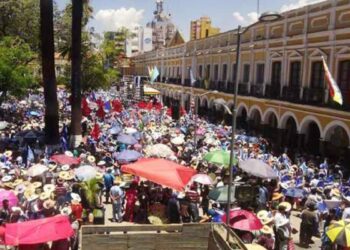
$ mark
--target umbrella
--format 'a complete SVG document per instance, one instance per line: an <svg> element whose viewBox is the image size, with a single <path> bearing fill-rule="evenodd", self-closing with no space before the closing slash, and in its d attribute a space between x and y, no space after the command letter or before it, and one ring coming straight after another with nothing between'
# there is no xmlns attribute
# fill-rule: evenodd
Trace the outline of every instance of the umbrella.
<svg viewBox="0 0 350 250"><path fill-rule="evenodd" d="M79 164L80 163L80 159L69 156L65 154L60 154L58 155L53 155L51 158L51 160L55 161L56 163L64 165L65 164L71 165L75 164Z"/></svg>
<svg viewBox="0 0 350 250"><path fill-rule="evenodd" d="M92 179L96 177L97 171L95 168L89 165L83 165L76 169L75 170L74 172L77 178L82 181L87 181Z"/></svg>
<svg viewBox="0 0 350 250"><path fill-rule="evenodd" d="M108 130L109 134L114 135L115 135L119 134L122 130L122 128L118 126L115 126L113 127Z"/></svg>
<svg viewBox="0 0 350 250"><path fill-rule="evenodd" d="M212 189L209 193L208 196L208 198L216 201L220 203L227 203L228 191L228 185ZM235 195L235 187L232 186L231 189L231 202L233 202L236 200Z"/></svg>
<svg viewBox="0 0 350 250"><path fill-rule="evenodd" d="M8 125L9 124L5 121L0 121L0 130L1 130L5 129Z"/></svg>
<svg viewBox="0 0 350 250"><path fill-rule="evenodd" d="M212 185L213 183L213 181L210 176L209 176L205 174L197 174L192 177L192 181L205 185Z"/></svg>
<svg viewBox="0 0 350 250"><path fill-rule="evenodd" d="M138 160L142 155L138 152L134 150L126 150L118 154L116 158L119 163L126 163Z"/></svg>
<svg viewBox="0 0 350 250"><path fill-rule="evenodd" d="M211 137L207 137L206 139L205 137L204 143L214 146L216 146L220 145L220 141L216 139Z"/></svg>
<svg viewBox="0 0 350 250"><path fill-rule="evenodd" d="M308 193L304 190L299 188L288 188L284 193L285 196L296 198L302 198L306 196L307 194Z"/></svg>
<svg viewBox="0 0 350 250"><path fill-rule="evenodd" d="M345 220L340 220L330 225L326 234L328 237L332 242L342 246L349 247L350 245L350 224L344 221Z"/></svg>
<svg viewBox="0 0 350 250"><path fill-rule="evenodd" d="M259 218L253 213L249 211L243 210L231 210L229 216L230 227L231 227L235 229L247 231L260 230L263 226ZM226 215L225 213L222 217L222 221L226 221Z"/></svg>
<svg viewBox="0 0 350 250"><path fill-rule="evenodd" d="M125 134L121 134L117 137L117 141L120 143L126 144L128 145L132 145L137 144L137 141L133 136Z"/></svg>
<svg viewBox="0 0 350 250"><path fill-rule="evenodd" d="M30 131L24 135L23 138L26 140L35 140L39 137L34 131Z"/></svg>
<svg viewBox="0 0 350 250"><path fill-rule="evenodd" d="M42 174L48 170L48 167L44 165L40 164L35 164L37 165L34 165L28 169L27 174L29 176L33 177L42 175Z"/></svg>
<svg viewBox="0 0 350 250"><path fill-rule="evenodd" d="M269 165L260 160L254 159L247 159L249 160L242 161L239 163L239 167L244 171L251 175L261 178L268 179L273 179L278 178L277 174L274 171Z"/></svg>
<svg viewBox="0 0 350 250"><path fill-rule="evenodd" d="M174 155L174 153L167 145L163 144L157 144L153 145L150 145L146 147L145 151L148 156L153 157L161 157L165 158L170 156L173 155Z"/></svg>
<svg viewBox="0 0 350 250"><path fill-rule="evenodd" d="M18 202L18 198L17 197L13 191L7 190L2 189L1 191L0 189L0 207L2 207L3 201L3 200L7 199L9 202L9 206L11 207L16 206Z"/></svg>
<svg viewBox="0 0 350 250"><path fill-rule="evenodd" d="M226 167L228 167L230 164L230 153L229 151L221 150L216 150L218 151L213 151L208 153L204 156L204 160L213 164L218 165L222 165ZM236 164L238 160L234 160L234 164Z"/></svg>
<svg viewBox="0 0 350 250"><path fill-rule="evenodd" d="M176 137L172 139L171 138L171 143L175 145L181 145L185 142L184 138L179 136L180 137Z"/></svg>
<svg viewBox="0 0 350 250"><path fill-rule="evenodd" d="M125 134L131 134L129 135L136 133L137 131L137 129L130 127L129 127L125 129Z"/></svg>

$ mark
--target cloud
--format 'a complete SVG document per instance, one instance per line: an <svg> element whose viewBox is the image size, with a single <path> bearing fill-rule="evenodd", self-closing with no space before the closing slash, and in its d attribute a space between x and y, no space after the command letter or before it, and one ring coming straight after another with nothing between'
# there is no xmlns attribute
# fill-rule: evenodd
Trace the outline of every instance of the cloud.
<svg viewBox="0 0 350 250"><path fill-rule="evenodd" d="M246 15L247 16L242 16L242 14L238 12L235 12L232 14L235 20L239 23L245 25L256 22L258 20L258 16L257 12L251 12Z"/></svg>
<svg viewBox="0 0 350 250"><path fill-rule="evenodd" d="M294 0L294 3L286 4L281 7L281 12L285 12L290 10L303 7L307 5L313 4L325 1L326 0Z"/></svg>
<svg viewBox="0 0 350 250"><path fill-rule="evenodd" d="M244 17L238 12L234 12L233 14L234 20L235 18L238 22L242 22L241 23L245 21Z"/></svg>
<svg viewBox="0 0 350 250"><path fill-rule="evenodd" d="M122 27L125 27L129 29L132 29L140 25L141 21L143 18L144 10L142 9L138 10L134 8L127 9L123 7L118 9L109 9L99 10L96 14L94 18L99 27L102 32L107 31L115 31Z"/></svg>

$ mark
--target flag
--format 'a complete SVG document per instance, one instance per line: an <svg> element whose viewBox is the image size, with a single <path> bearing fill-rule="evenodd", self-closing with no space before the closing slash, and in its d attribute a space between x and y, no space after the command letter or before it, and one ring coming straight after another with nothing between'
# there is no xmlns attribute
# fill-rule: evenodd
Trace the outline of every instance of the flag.
<svg viewBox="0 0 350 250"><path fill-rule="evenodd" d="M85 97L83 98L82 99L82 112L83 116L87 116L86 117L90 115L91 111L91 109L89 108L87 99Z"/></svg>
<svg viewBox="0 0 350 250"><path fill-rule="evenodd" d="M110 101L106 101L104 104L104 108L107 112L111 111L112 108L111 105Z"/></svg>
<svg viewBox="0 0 350 250"><path fill-rule="evenodd" d="M157 78L159 76L159 72L156 66L151 70L150 74L151 72L150 77L151 83L155 83L154 82Z"/></svg>
<svg viewBox="0 0 350 250"><path fill-rule="evenodd" d="M100 102L99 107L96 113L96 114L100 119L104 119L105 115L105 110L104 112L103 103L102 105Z"/></svg>
<svg viewBox="0 0 350 250"><path fill-rule="evenodd" d="M330 72L326 62L323 56L322 55L322 59L325 72L325 77L328 84L330 95L333 101L338 103L341 105L343 104L343 100L341 92L336 82Z"/></svg>
<svg viewBox="0 0 350 250"><path fill-rule="evenodd" d="M119 113L121 112L123 108L122 103L118 100L113 100L112 103L113 109L114 111Z"/></svg>
<svg viewBox="0 0 350 250"><path fill-rule="evenodd" d="M196 77L195 79L192 69L190 69L190 74L191 82L191 86L195 86L194 85L196 81Z"/></svg>
<svg viewBox="0 0 350 250"><path fill-rule="evenodd" d="M96 141L97 141L100 135L100 129L98 124L96 122L94 126L94 127L90 134L92 138Z"/></svg>

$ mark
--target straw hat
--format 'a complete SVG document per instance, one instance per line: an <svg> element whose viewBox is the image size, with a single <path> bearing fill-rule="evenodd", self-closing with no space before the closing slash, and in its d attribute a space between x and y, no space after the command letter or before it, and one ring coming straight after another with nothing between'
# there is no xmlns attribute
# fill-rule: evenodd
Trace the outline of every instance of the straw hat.
<svg viewBox="0 0 350 250"><path fill-rule="evenodd" d="M3 184L3 186L10 189L14 189L14 186L12 182L7 182Z"/></svg>
<svg viewBox="0 0 350 250"><path fill-rule="evenodd" d="M74 156L72 152L70 151L65 151L65 155L71 157L73 157Z"/></svg>
<svg viewBox="0 0 350 250"><path fill-rule="evenodd" d="M103 174L101 172L97 172L96 175L96 179L101 180L103 179Z"/></svg>
<svg viewBox="0 0 350 250"><path fill-rule="evenodd" d="M268 217L269 214L267 210L261 210L257 213L257 217L261 220Z"/></svg>
<svg viewBox="0 0 350 250"><path fill-rule="evenodd" d="M50 170L52 171L56 169L57 165L57 163L53 161L50 161L48 164L49 171Z"/></svg>
<svg viewBox="0 0 350 250"><path fill-rule="evenodd" d="M282 195L284 194L280 193L275 192L274 194L273 192L272 201L275 201L280 199L284 196Z"/></svg>
<svg viewBox="0 0 350 250"><path fill-rule="evenodd" d="M79 194L75 193L71 193L71 198L72 198L71 202L74 203L80 203L81 202L81 198Z"/></svg>
<svg viewBox="0 0 350 250"><path fill-rule="evenodd" d="M266 217L261 219L262 224L267 225L274 221L274 218L272 217Z"/></svg>
<svg viewBox="0 0 350 250"><path fill-rule="evenodd" d="M44 192L49 193L53 192L55 189L55 185L51 184L45 184L43 188Z"/></svg>
<svg viewBox="0 0 350 250"><path fill-rule="evenodd" d="M5 151L4 155L8 158L10 158L12 155L12 151L10 150L6 150L8 151Z"/></svg>
<svg viewBox="0 0 350 250"><path fill-rule="evenodd" d="M63 165L62 165L61 169L62 171L66 171L70 170L70 166L67 164Z"/></svg>
<svg viewBox="0 0 350 250"><path fill-rule="evenodd" d="M20 184L15 187L15 191L19 194L20 194L24 193L27 187L22 183L23 184Z"/></svg>
<svg viewBox="0 0 350 250"><path fill-rule="evenodd" d="M43 207L46 209L50 209L54 208L56 203L55 201L51 199L48 199L43 202Z"/></svg>
<svg viewBox="0 0 350 250"><path fill-rule="evenodd" d="M60 212L62 215L66 215L69 216L72 212L71 207L67 206L65 207L63 207Z"/></svg>
<svg viewBox="0 0 350 250"><path fill-rule="evenodd" d="M270 227L266 225L264 225L262 229L259 230L264 234L273 234L273 229Z"/></svg>
<svg viewBox="0 0 350 250"><path fill-rule="evenodd" d="M94 156L90 155L87 157L87 161L90 163L95 163L96 160Z"/></svg>
<svg viewBox="0 0 350 250"><path fill-rule="evenodd" d="M40 182L36 182L32 183L32 186L36 189L41 187L42 185L42 183Z"/></svg>
<svg viewBox="0 0 350 250"><path fill-rule="evenodd" d="M289 212L290 210L291 212L292 206L289 202L282 202L278 205L281 206L282 206L286 208L285 211Z"/></svg>
<svg viewBox="0 0 350 250"><path fill-rule="evenodd" d="M40 200L44 201L50 198L50 194L46 192L42 192L39 197Z"/></svg>
<svg viewBox="0 0 350 250"><path fill-rule="evenodd" d="M61 171L59 174L59 178L65 180L72 180L74 177L70 172L66 171Z"/></svg>
<svg viewBox="0 0 350 250"><path fill-rule="evenodd" d="M23 183L23 180L21 179L16 179L13 183L14 186L18 186L18 185Z"/></svg>
<svg viewBox="0 0 350 250"><path fill-rule="evenodd" d="M26 199L30 202L33 201L39 198L40 197L36 194L32 194Z"/></svg>
<svg viewBox="0 0 350 250"><path fill-rule="evenodd" d="M98 166L102 166L106 165L106 162L102 160L98 162L97 165Z"/></svg>
<svg viewBox="0 0 350 250"><path fill-rule="evenodd" d="M7 175L3 177L2 177L1 181L4 183L9 182L12 180L12 176L8 175Z"/></svg>

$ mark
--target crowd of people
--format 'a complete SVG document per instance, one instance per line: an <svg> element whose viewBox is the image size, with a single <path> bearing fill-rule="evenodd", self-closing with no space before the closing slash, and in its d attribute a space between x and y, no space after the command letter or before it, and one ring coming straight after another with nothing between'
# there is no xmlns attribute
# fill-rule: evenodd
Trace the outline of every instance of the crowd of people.
<svg viewBox="0 0 350 250"><path fill-rule="evenodd" d="M43 249L43 245L48 249L79 249L78 232L82 225L104 223L104 212L107 206L113 206L112 222L119 223L124 221L143 224L222 222L227 206L225 201L215 199L209 192L227 186L229 179L229 169L227 165L205 160L207 153L218 151L229 151L233 146L239 162L249 159L255 159L265 163L273 170L275 176L266 178L245 172L237 163L232 169L235 185L247 184L256 195L251 199L244 202L237 200L231 205L232 211L247 211L258 219L259 230L252 230L236 225L235 216L230 221L232 228L244 243L257 243L269 250L293 248L293 234L299 234L299 246L307 248L314 245L312 237L321 237L322 249L341 249L344 245L327 234L328 229L337 221L350 219L350 184L343 175L345 165L311 156L291 158L288 154L272 155L267 138L249 136L243 131L237 131L235 145L230 145L231 127L212 124L201 118L196 119L191 112L183 113L179 120L172 120L172 109L162 105L159 99L155 98L145 101L119 100L117 91L91 93L83 98L82 107L84 117L82 121L83 140L78 148L70 148L69 118L70 105L67 91L59 90L61 145L55 148L45 148L42 94L33 92L23 101L12 100L2 104L0 150L1 185L0 196L0 220L2 233L7 223L18 223L52 217L61 214L69 217L74 233L71 238L55 241L50 244L22 245L19 249ZM200 174L210 177L210 183L203 183L191 180L181 192L122 171L121 166L148 157L160 157L195 170ZM292 228L291 216L299 216L301 220L300 228ZM151 150L158 146L159 150Z"/></svg>

